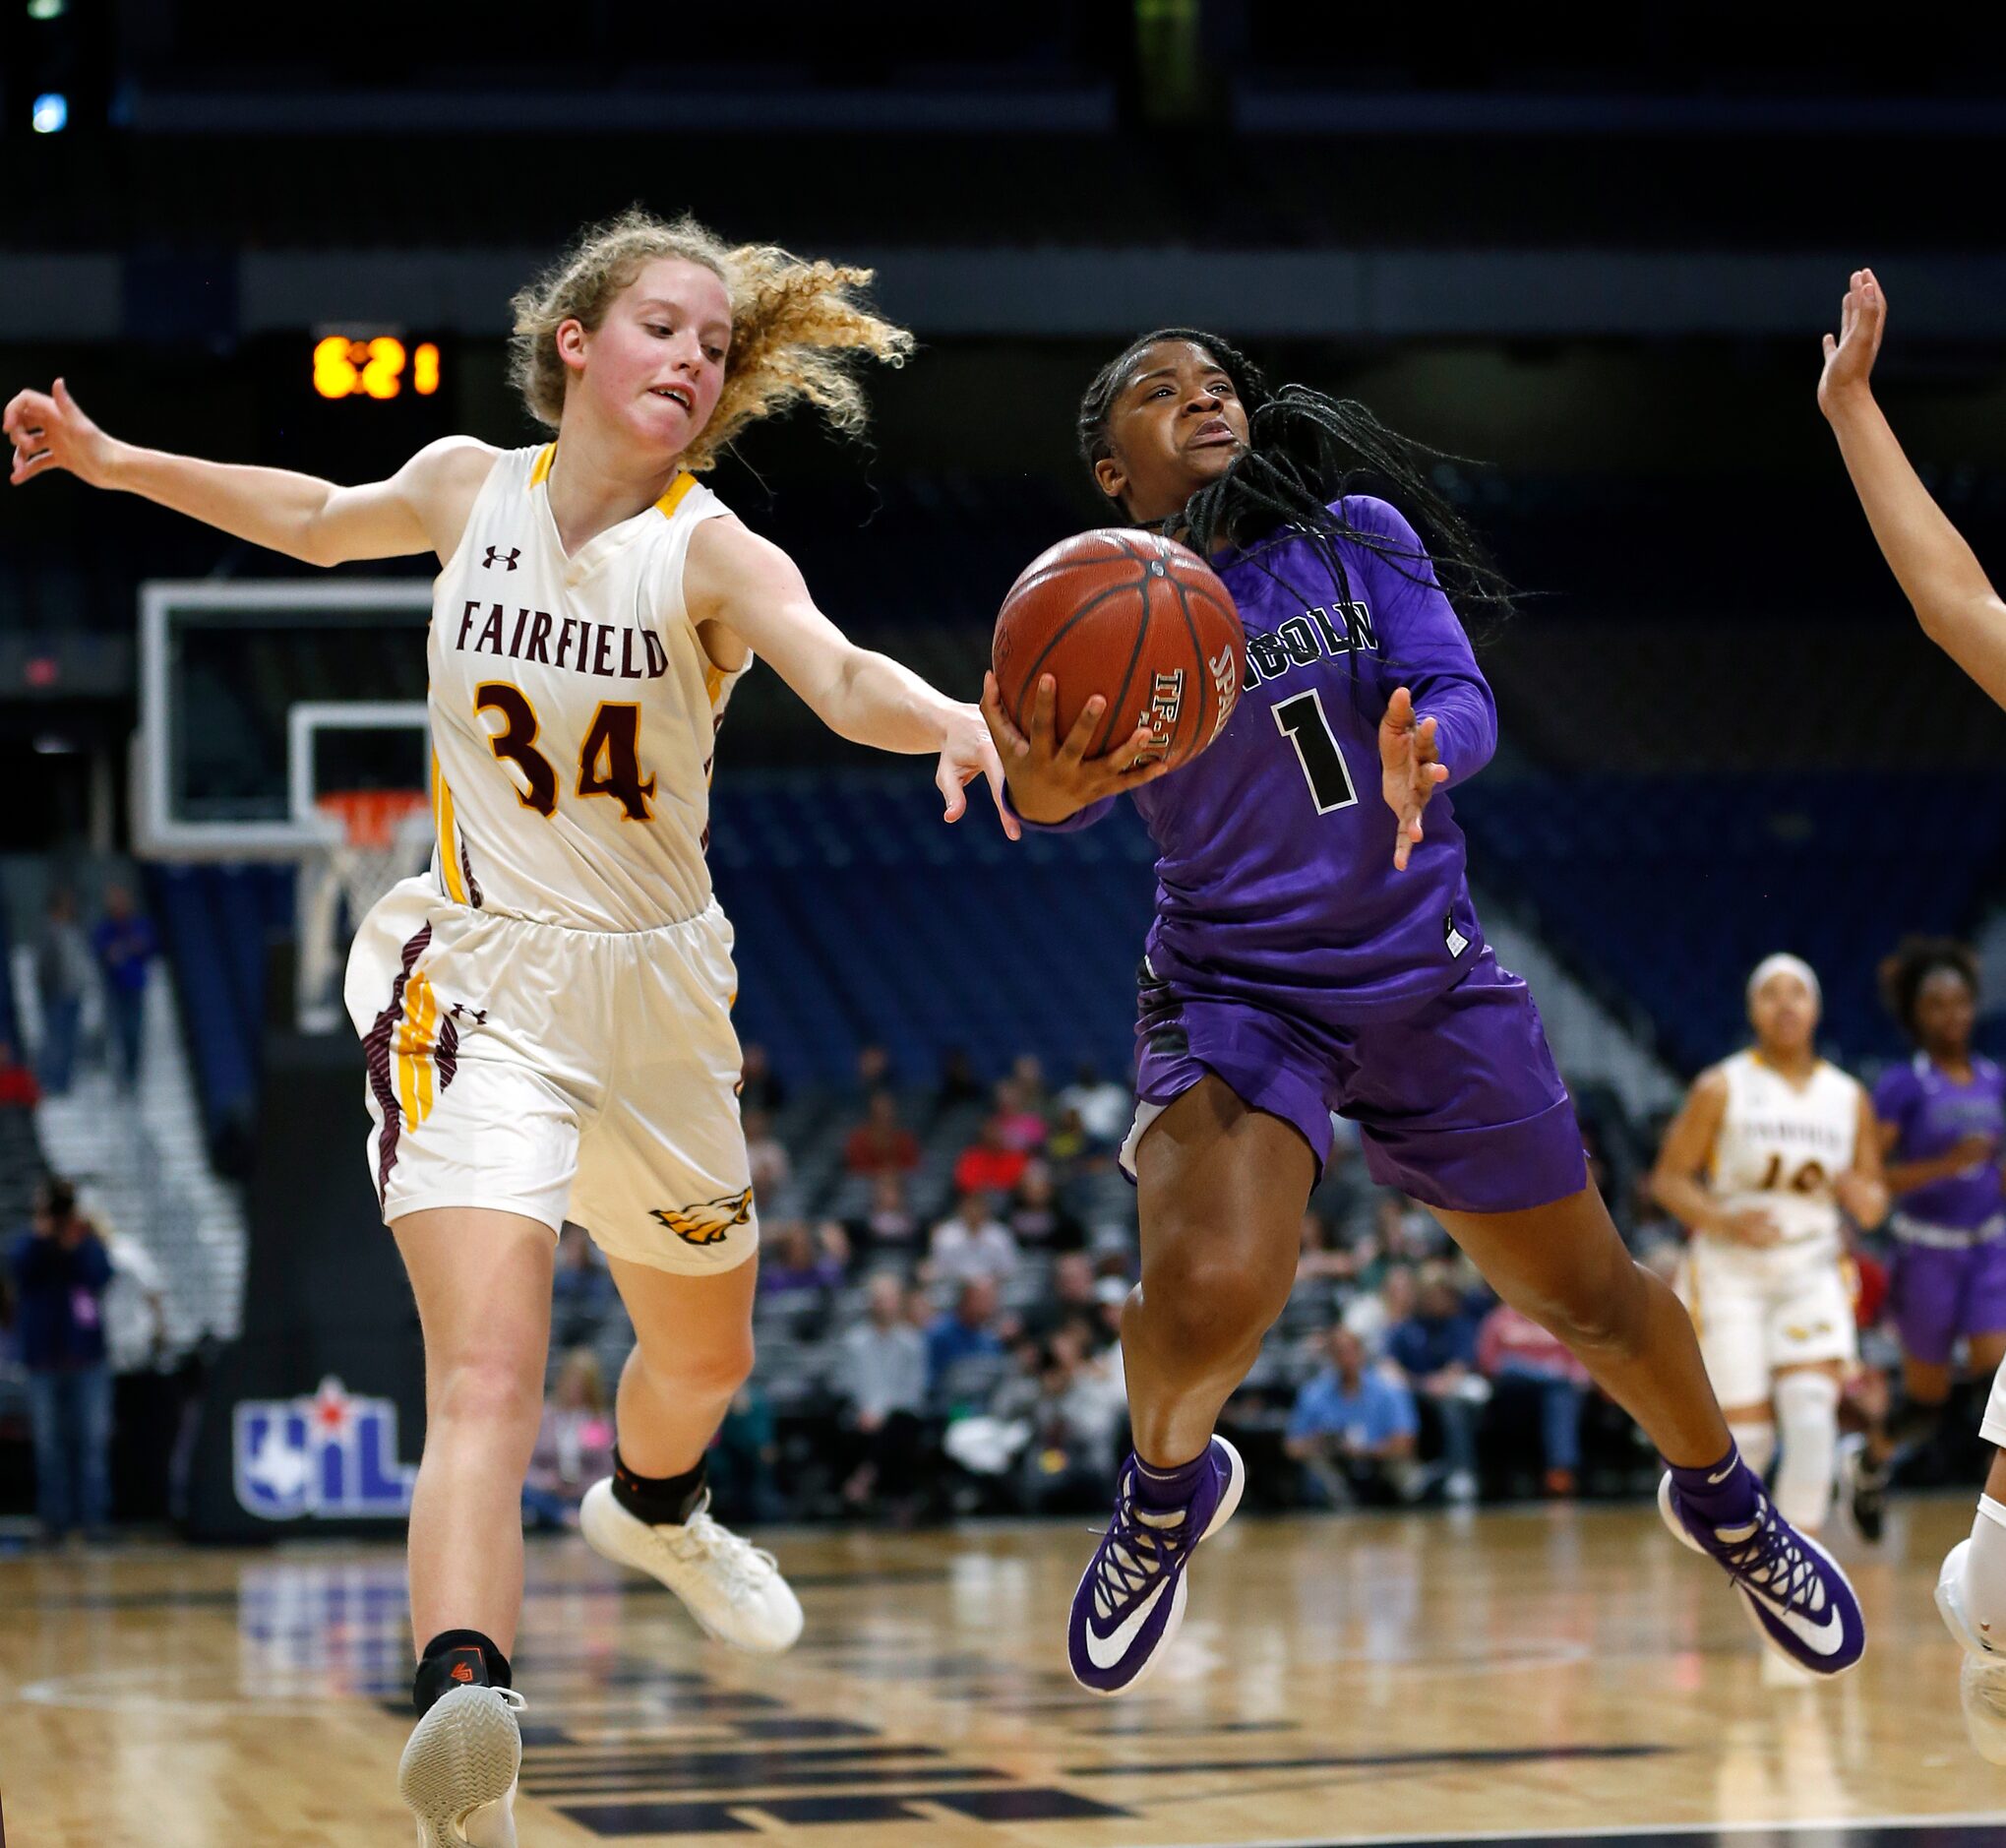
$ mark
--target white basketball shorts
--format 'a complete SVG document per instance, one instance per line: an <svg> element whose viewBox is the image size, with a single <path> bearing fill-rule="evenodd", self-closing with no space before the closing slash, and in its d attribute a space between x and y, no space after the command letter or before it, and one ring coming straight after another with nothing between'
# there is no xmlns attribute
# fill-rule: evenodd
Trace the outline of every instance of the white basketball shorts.
<svg viewBox="0 0 2006 1848"><path fill-rule="evenodd" d="M582 931L479 911L442 896L428 873L401 882L371 910L355 936L346 970L345 1003L366 1050L370 1168L386 1223L427 1207L486 1207L526 1215L556 1230L569 1218L584 1226L608 1255L672 1272L703 1274L734 1269L757 1249L758 1231L737 1095L742 1056L729 1014L737 989L732 929L715 901L691 921L636 933Z"/></svg>
<svg viewBox="0 0 2006 1848"><path fill-rule="evenodd" d="M1857 1359L1857 1340L1850 1269L1830 1249L1800 1258L1786 1251L1743 1250L1707 1237L1694 1237L1680 1269L1679 1292L1693 1319L1706 1371L1721 1405L1732 1408L1769 1403L1776 1371L1831 1361L1851 1367Z"/></svg>

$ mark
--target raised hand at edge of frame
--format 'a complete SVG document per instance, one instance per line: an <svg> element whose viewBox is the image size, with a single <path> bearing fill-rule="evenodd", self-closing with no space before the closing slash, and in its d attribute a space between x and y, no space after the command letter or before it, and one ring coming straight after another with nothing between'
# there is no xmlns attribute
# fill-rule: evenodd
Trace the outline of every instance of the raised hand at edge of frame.
<svg viewBox="0 0 2006 1848"><path fill-rule="evenodd" d="M1823 335L1824 363L1817 389L1818 405L1829 419L1848 398L1870 392L1870 375L1886 327L1887 299L1870 268L1853 272L1841 307L1840 335Z"/></svg>

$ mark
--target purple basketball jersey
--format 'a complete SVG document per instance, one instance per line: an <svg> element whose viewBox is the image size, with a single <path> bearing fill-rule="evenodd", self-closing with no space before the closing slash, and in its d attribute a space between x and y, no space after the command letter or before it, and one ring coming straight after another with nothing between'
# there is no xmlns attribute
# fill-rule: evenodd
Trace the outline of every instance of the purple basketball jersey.
<svg viewBox="0 0 2006 1848"><path fill-rule="evenodd" d="M1336 543L1346 582L1339 585L1318 545L1295 533L1229 559L1219 571L1246 629L1246 686L1224 731L1196 761L1135 792L1134 800L1159 850L1157 914L1147 946L1157 975L1321 1020L1356 1021L1403 1014L1449 987L1472 966L1483 942L1464 877L1464 841L1445 793L1437 792L1424 810L1424 834L1404 874L1393 870L1394 818L1383 797L1376 730L1394 687L1409 687L1418 715L1434 717L1451 786L1483 768L1496 747L1495 708L1461 626L1413 528L1389 504L1353 496L1338 505L1347 524L1381 537L1398 562L1351 540ZM1061 825L1086 827L1108 811L1112 797Z"/></svg>
<svg viewBox="0 0 2006 1848"><path fill-rule="evenodd" d="M2006 1075L1990 1060L1973 1057L1971 1081L1959 1084L1919 1052L1910 1063L1887 1070L1873 1090L1875 1116L1898 1129L1898 1138L1887 1158L1894 1163L1926 1160L1946 1153L1964 1137L1975 1134L1989 1137L1995 1142L1993 1156L1962 1172L1900 1195L1897 1204L1904 1213L1938 1226L1972 1231L1991 1220L2006 1202L1998 1162L2006 1147Z"/></svg>

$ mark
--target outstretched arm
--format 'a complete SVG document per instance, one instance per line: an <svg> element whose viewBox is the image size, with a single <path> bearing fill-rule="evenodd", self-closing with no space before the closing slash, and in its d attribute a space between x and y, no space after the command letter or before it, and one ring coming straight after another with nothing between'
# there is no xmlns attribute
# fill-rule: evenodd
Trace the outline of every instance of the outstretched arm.
<svg viewBox="0 0 2006 1848"><path fill-rule="evenodd" d="M1845 463L1882 552L1924 630L1996 702L2006 707L2006 608L1970 547L1919 480L1872 395L1869 378L1885 325L1887 301L1871 270L1854 271L1842 305L1842 332L1824 337L1825 361L1817 400L1837 438Z"/></svg>
<svg viewBox="0 0 2006 1848"><path fill-rule="evenodd" d="M1003 805L1003 772L979 708L953 701L887 655L857 647L817 608L799 570L788 554L727 516L702 523L691 539L684 581L685 605L693 623L717 622L764 658L828 727L842 737L889 752L911 754L939 753L936 781L943 797L945 821L957 821L965 810L963 785L979 776L987 779L1004 831L1013 839L1019 835L1018 824Z"/></svg>
<svg viewBox="0 0 2006 1848"><path fill-rule="evenodd" d="M245 540L318 566L433 552L445 561L456 546L473 500L493 463L496 451L467 437L448 438L427 446L387 480L348 488L289 470L217 462L140 447L114 439L91 420L58 378L50 393L23 391L10 401L0 422L13 446L12 485L18 486L48 472L66 470L90 486L132 492Z"/></svg>

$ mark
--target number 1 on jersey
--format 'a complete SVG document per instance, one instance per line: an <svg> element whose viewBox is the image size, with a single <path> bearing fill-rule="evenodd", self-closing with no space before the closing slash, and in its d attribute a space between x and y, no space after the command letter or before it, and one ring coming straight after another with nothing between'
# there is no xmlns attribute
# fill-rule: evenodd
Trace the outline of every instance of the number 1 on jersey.
<svg viewBox="0 0 2006 1848"><path fill-rule="evenodd" d="M1294 745L1319 816L1355 805L1359 801L1349 770L1323 710L1319 693L1313 689L1283 702L1272 708L1277 727Z"/></svg>

